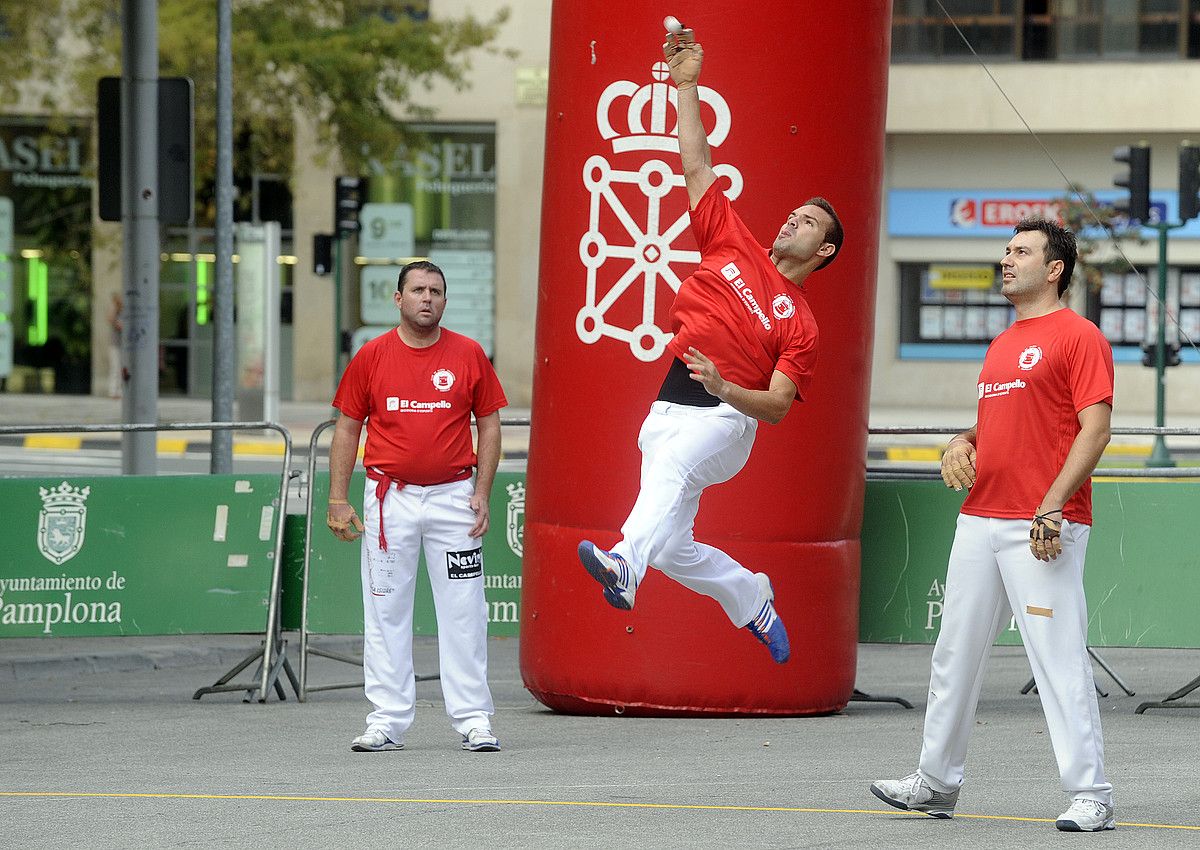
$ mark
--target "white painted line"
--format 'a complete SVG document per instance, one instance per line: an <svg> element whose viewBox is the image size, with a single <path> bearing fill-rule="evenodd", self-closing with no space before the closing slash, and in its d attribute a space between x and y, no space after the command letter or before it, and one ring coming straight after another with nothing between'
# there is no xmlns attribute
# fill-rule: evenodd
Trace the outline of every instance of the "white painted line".
<svg viewBox="0 0 1200 850"><path fill-rule="evenodd" d="M226 537L228 518L228 505L221 504L216 506L216 510L215 523L213 537L214 542L224 542Z"/></svg>
<svg viewBox="0 0 1200 850"><path fill-rule="evenodd" d="M253 489L248 480L237 480L235 484L234 492L239 494L246 493L252 493Z"/></svg>
<svg viewBox="0 0 1200 850"><path fill-rule="evenodd" d="M228 556L227 567L244 567L248 566L248 555L242 554L232 554Z"/></svg>

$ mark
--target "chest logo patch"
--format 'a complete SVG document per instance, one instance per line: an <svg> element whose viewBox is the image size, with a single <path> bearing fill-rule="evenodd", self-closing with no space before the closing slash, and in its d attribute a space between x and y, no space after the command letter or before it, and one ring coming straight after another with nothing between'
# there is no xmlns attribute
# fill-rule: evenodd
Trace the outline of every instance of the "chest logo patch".
<svg viewBox="0 0 1200 850"><path fill-rule="evenodd" d="M1018 360L1018 368L1025 371L1030 371L1039 363L1043 356L1042 351L1039 346L1033 345L1023 350Z"/></svg>
<svg viewBox="0 0 1200 850"><path fill-rule="evenodd" d="M795 305L792 299L786 294L782 294L776 296L772 301L772 311L776 318L781 320L791 317L795 312Z"/></svg>
<svg viewBox="0 0 1200 850"><path fill-rule="evenodd" d="M434 387L439 391L444 392L448 392L454 384L456 379L454 373L447 369L439 369L432 374L431 379Z"/></svg>

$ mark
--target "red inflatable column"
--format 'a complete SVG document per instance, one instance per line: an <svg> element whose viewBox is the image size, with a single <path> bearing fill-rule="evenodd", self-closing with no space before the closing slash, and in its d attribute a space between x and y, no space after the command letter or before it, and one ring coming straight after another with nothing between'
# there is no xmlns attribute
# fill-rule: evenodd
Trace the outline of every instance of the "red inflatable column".
<svg viewBox="0 0 1200 850"><path fill-rule="evenodd" d="M673 9L706 48L700 95L715 168L742 219L768 245L789 212L814 194L829 197L843 221L847 237L837 262L809 279L806 290L821 329L820 363L808 397L777 426L761 425L751 461L734 480L705 492L695 527L696 539L722 548L751 569L770 574L792 643L791 662L778 666L748 632L734 628L717 604L650 569L630 613L610 608L575 556L581 537L612 546L639 489L638 429L667 370L667 311L675 291L699 260L688 222L675 130L675 91L662 60L662 6L624 0L558 0L553 8L533 406L524 551L520 665L526 686L544 705L566 712L653 714L806 714L841 710L853 692L858 624L859 552L889 44L890 3L763 0L748 11L744 2L711 2Z"/></svg>

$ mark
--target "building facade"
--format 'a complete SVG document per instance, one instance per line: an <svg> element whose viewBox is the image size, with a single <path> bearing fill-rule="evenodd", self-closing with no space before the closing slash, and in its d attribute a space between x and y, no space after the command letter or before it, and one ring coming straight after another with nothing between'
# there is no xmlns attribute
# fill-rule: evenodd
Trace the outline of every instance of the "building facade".
<svg viewBox="0 0 1200 850"><path fill-rule="evenodd" d="M884 195L873 364L872 407L943 411L955 423L974 416L973 386L986 345L1012 318L994 280L1013 222L1026 213L1057 214L1075 185L1102 206L1119 199L1113 148L1145 142L1152 148L1151 185L1155 214L1176 220L1179 145L1200 139L1200 0L895 0ZM533 348L540 237L542 185L551 2L430 0L430 16L488 15L505 5L511 12L492 51L476 53L467 90L439 86L418 96L437 116L417 127L411 115L395 115L421 143L369 168L363 230L336 246L337 274L316 273L313 236L333 231L334 181L343 172L336 161L317 156L316 130L298 115L296 162L285 241L283 395L308 402L330 398L348 349L388 321L388 289L400 260L429 255L447 268L450 302L446 322L484 342L514 405L528 405L532 394ZM1157 315L1156 232L1118 244L1094 232L1094 261L1115 260L1091 285L1078 281L1072 286L1071 305L1097 322L1114 345L1119 414L1150 425L1155 409L1154 371L1142 365L1142 343L1153 336ZM202 260L205 239L176 232L164 249L164 363L177 374L190 376L163 391L207 395L211 353L204 341L211 271ZM1167 373L1167 414L1200 414L1200 223L1192 222L1168 237L1168 338L1180 340L1182 364ZM29 358L30 332L66 338L51 302L43 326L27 293L38 291L37 244L20 219L0 271L11 282L6 333L23 336L11 390L89 391L66 375L50 384ZM93 255L83 326L91 329L90 392L104 392L108 295L119 288L119 228L94 222L91 242L77 248ZM48 290L74 293L79 287L51 270ZM819 187L837 204L837 187ZM0 198L0 249L6 208ZM71 164L69 146L55 163Z"/></svg>

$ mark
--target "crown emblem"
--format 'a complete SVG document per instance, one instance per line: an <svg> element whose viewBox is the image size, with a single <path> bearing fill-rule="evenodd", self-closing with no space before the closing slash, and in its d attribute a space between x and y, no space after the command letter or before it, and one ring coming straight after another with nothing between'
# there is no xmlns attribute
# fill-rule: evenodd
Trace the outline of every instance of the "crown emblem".
<svg viewBox="0 0 1200 850"><path fill-rule="evenodd" d="M46 509L61 508L69 508L82 509L90 492L90 486L86 486L81 489L73 486L64 480L59 486L48 489L39 487L39 494L42 499Z"/></svg>
<svg viewBox="0 0 1200 850"><path fill-rule="evenodd" d="M611 142L614 154L629 151L654 151L679 152L677 121L668 129L669 114L672 118L677 109L678 91L670 82L669 68L665 62L659 60L650 69L651 82L639 87L634 81L618 80L610 84L600 96L597 106L597 126L603 139ZM719 93L709 87L698 86L700 102L708 105L715 117L714 127L706 134L711 147L719 147L727 137L731 126L731 115L727 102ZM614 107L622 99L626 99L624 120L619 131L613 127L612 117Z"/></svg>
<svg viewBox="0 0 1200 850"><path fill-rule="evenodd" d="M576 315L575 335L588 346L606 337L628 344L632 356L643 362L655 362L665 351L673 332L657 324L656 304L664 295L678 291L684 278L702 259L698 251L673 245L690 223L685 197L678 197L672 206L663 205L669 194L686 186L685 177L664 160L663 154L678 154L678 90L671 82L667 63L659 61L650 66L650 82L641 86L630 80L615 80L601 92L595 110L600 137L611 145L612 154L625 154L619 167L598 151L583 162L582 181L590 196L588 229L579 240L579 256L587 275L584 303ZM697 93L712 121L706 135L710 148L724 143L732 127L729 103L715 90L701 85ZM725 163L712 165L715 176L729 182L723 193L731 202L741 194L744 178L734 166ZM601 214L603 209L612 209L611 220Z"/></svg>
<svg viewBox="0 0 1200 850"><path fill-rule="evenodd" d="M509 496L510 500L523 503L525 499L525 488L524 483L520 482L507 485L506 490Z"/></svg>
<svg viewBox="0 0 1200 850"><path fill-rule="evenodd" d="M39 494L43 502L43 507L39 515L38 532L38 547L43 556L55 564L60 565L72 558L81 550L84 541L86 528L86 509L85 502L90 493L90 485L80 489L64 481L58 487L46 488L39 487Z"/></svg>

